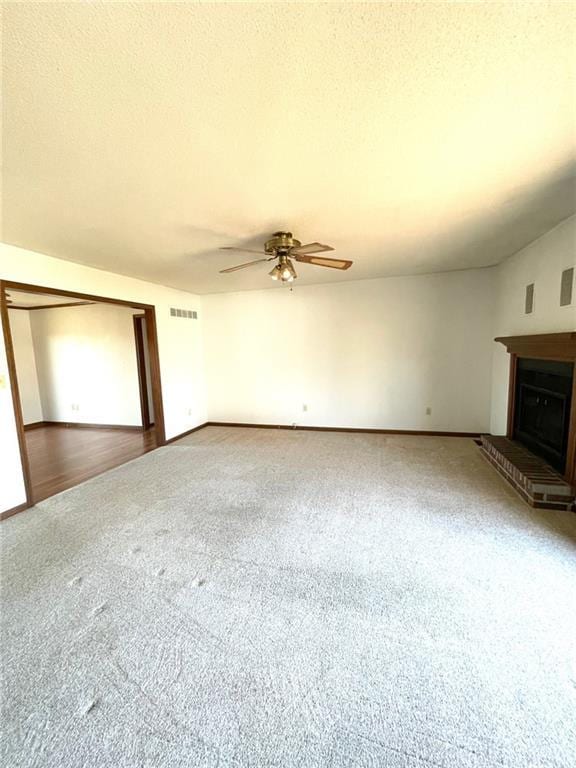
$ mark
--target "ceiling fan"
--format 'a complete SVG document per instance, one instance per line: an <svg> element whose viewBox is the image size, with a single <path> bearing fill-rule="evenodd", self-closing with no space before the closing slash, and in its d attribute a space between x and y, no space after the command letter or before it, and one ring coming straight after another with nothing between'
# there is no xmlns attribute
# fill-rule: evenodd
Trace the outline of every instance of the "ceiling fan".
<svg viewBox="0 0 576 768"><path fill-rule="evenodd" d="M265 242L263 251L259 251L229 246L222 247L221 250L249 253L256 253L265 257L221 270L220 273L229 273L261 263L272 261L277 262L269 274L273 280L279 280L283 282L292 282L297 276L292 260L324 267L346 270L352 265L352 261L340 259L335 259L314 255L335 250L330 246L315 242L303 245L300 241L294 238L291 232L275 232L271 239Z"/></svg>

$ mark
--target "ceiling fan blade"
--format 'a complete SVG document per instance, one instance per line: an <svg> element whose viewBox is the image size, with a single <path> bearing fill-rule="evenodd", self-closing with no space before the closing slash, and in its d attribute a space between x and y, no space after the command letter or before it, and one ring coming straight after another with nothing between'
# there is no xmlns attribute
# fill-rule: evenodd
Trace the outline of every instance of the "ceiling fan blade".
<svg viewBox="0 0 576 768"><path fill-rule="evenodd" d="M219 250L224 250L237 252L248 253L252 253L261 255L261 256L265 254L265 252L261 250L257 250L241 248L230 246L219 247Z"/></svg>
<svg viewBox="0 0 576 768"><path fill-rule="evenodd" d="M306 244L293 249L291 253L296 254L310 254L326 252L335 250L330 246L316 242L312 243Z"/></svg>
<svg viewBox="0 0 576 768"><path fill-rule="evenodd" d="M220 269L220 273L228 273L236 271L262 262L266 262L271 260L267 258L263 258L256 260L246 263L245 263L221 270Z"/></svg>
<svg viewBox="0 0 576 768"><path fill-rule="evenodd" d="M335 259L328 258L317 256L294 254L293 252L291 255L296 261L316 265L316 266L327 267L343 270L349 269L353 262L349 260Z"/></svg>

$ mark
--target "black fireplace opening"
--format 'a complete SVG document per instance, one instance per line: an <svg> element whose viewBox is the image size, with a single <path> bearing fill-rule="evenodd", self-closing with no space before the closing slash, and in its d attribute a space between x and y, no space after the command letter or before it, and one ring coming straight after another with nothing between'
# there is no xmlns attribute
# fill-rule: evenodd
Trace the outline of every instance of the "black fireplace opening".
<svg viewBox="0 0 576 768"><path fill-rule="evenodd" d="M531 451L544 459L560 473L564 473L566 466L572 387L575 365L571 362L552 361L526 358L519 358L517 362L514 425L514 439L522 443Z"/></svg>

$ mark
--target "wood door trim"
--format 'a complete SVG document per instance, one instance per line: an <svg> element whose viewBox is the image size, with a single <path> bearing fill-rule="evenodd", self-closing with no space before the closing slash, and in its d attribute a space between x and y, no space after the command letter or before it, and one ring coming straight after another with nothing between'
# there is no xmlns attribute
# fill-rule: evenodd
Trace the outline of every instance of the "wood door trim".
<svg viewBox="0 0 576 768"><path fill-rule="evenodd" d="M143 310L146 318L146 323L153 399L155 414L154 428L156 436L156 446L160 447L166 443L158 342L155 309L154 305L134 301L115 299L61 289L29 284L8 280L0 280L0 308L12 396L26 496L26 505L10 512L14 514L33 505L29 462L26 445L20 395L18 385L13 345L5 290L11 290L32 293L78 298L83 300L129 307Z"/></svg>
<svg viewBox="0 0 576 768"><path fill-rule="evenodd" d="M63 427L68 428L91 429L119 430L124 431L145 431L142 426L134 425L108 424L61 421L48 421L48 420L24 425L24 430L27 431L45 427Z"/></svg>
<svg viewBox="0 0 576 768"><path fill-rule="evenodd" d="M25 440L23 419L20 396L17 378L15 360L8 308L6 297L6 281L0 281L0 310L6 354L13 406L25 491L25 505L13 508L16 512L33 505L29 463Z"/></svg>
<svg viewBox="0 0 576 768"><path fill-rule="evenodd" d="M22 306L10 305L7 307L11 310L34 311L47 309L60 308L65 308L83 306L92 305L96 302L90 301L83 301L79 302L60 303L49 305L44 305Z"/></svg>
<svg viewBox="0 0 576 768"><path fill-rule="evenodd" d="M51 295L64 296L81 299L89 302L106 303L132 307L136 309L146 309L154 306L136 301L131 301L76 292L64 289L59 289L48 287L22 283L8 280L4 280L4 285L9 290L31 293L38 293L46 295Z"/></svg>
<svg viewBox="0 0 576 768"><path fill-rule="evenodd" d="M154 428L156 431L157 447L164 445L166 441L165 425L163 403L159 351L155 310L154 306L148 306L145 310L146 326L148 346L150 373L154 414Z"/></svg>
<svg viewBox="0 0 576 768"><path fill-rule="evenodd" d="M144 352L144 338L142 325L142 321L145 320L145 314L133 315L133 322L136 352L137 367L138 375L140 402L142 421L142 428L146 430L151 426L148 398L148 390Z"/></svg>

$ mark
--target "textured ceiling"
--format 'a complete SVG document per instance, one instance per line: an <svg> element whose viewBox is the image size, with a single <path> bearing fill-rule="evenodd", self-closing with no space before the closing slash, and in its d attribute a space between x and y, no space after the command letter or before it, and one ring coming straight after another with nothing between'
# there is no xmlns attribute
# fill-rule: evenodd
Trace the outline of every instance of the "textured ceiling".
<svg viewBox="0 0 576 768"><path fill-rule="evenodd" d="M303 242L317 239L335 246L335 255L355 262L346 273L301 264L299 284L448 270L496 264L575 211L575 14L573 3L490 2L478 3L71 3L3 4L3 194L4 241L67 259L201 293L273 286L265 266L223 276L217 270L248 259L217 251L219 245L257 246L275 230L289 228Z"/></svg>

